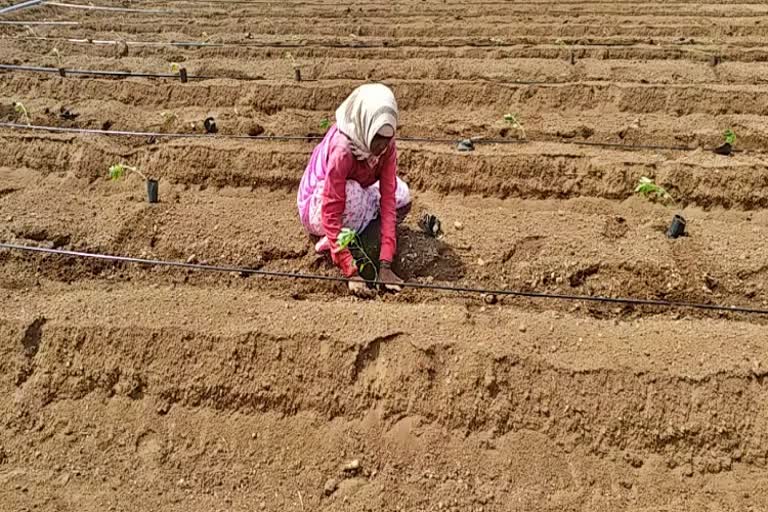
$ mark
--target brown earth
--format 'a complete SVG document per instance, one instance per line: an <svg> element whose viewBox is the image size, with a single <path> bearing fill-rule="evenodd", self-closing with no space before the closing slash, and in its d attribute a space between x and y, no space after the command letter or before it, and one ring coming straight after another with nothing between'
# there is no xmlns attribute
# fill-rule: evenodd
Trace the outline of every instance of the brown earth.
<svg viewBox="0 0 768 512"><path fill-rule="evenodd" d="M351 89L366 79L392 84L402 110L402 136L440 140L399 142L400 173L414 189L415 209L399 235L401 273L412 282L562 294L638 298L768 308L768 213L767 123L768 6L761 2L449 2L404 0L374 3L153 1L103 0L99 5L176 11L168 14L99 12L50 5L11 13L0 20L79 22L74 26L0 25L0 64L161 73L177 62L202 79L99 78L0 70L0 122L26 122L11 103L23 102L34 125L201 134L204 118L214 116L222 138L178 139L46 133L0 127L0 242L333 276L338 271L312 251L295 213L295 191L312 145L304 141L232 140L231 135L314 135ZM411 289L365 302L350 298L341 284L97 262L0 250L0 510L264 510L539 511L552 510L768 510L768 438L765 382L768 352L767 316L570 301L552 301ZM669 241L663 233L676 209L632 196L641 176L650 176L670 191L688 220L689 237ZM160 179L160 204L148 206L140 179L108 182L105 170L122 160ZM416 221L424 210L440 217L445 233L438 241L423 234ZM712 153L727 127L737 132L736 154L726 158ZM484 137L471 154L457 154L451 139ZM526 136L503 121L505 113L519 114ZM689 151L634 148L630 145L685 146ZM208 41L206 48L172 46L173 41ZM293 82L293 57L305 81Z"/></svg>

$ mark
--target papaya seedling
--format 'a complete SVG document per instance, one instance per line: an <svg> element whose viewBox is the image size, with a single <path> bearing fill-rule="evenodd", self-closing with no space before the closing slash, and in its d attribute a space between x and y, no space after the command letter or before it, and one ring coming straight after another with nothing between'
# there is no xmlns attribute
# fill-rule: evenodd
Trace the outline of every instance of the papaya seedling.
<svg viewBox="0 0 768 512"><path fill-rule="evenodd" d="M52 52L56 58L57 64L59 68L62 68L62 60L60 52L58 48L54 48L53 47Z"/></svg>
<svg viewBox="0 0 768 512"><path fill-rule="evenodd" d="M634 191L638 194L650 200L657 200L663 203L667 203L671 202L677 209L679 204L665 188L655 183L651 178L645 177L641 177ZM678 209L678 213L674 215L672 222L668 228L666 233L668 237L674 239L685 235L686 220L682 215L682 211Z"/></svg>
<svg viewBox="0 0 768 512"><path fill-rule="evenodd" d="M179 78L182 83L186 83L188 81L188 77L186 68L181 66L177 63L170 63L170 69L173 74L178 74Z"/></svg>
<svg viewBox="0 0 768 512"><path fill-rule="evenodd" d="M169 132L177 120L178 118L176 114L172 112L161 112L161 116L163 120L161 129L165 132Z"/></svg>
<svg viewBox="0 0 768 512"><path fill-rule="evenodd" d="M524 127L522 123L519 119L517 114L513 114L507 113L509 114L504 115L504 121L508 123L511 127L513 129L520 132L522 139L527 139L526 133Z"/></svg>
<svg viewBox="0 0 768 512"><path fill-rule="evenodd" d="M731 154L735 145L736 139L736 135L734 131L730 128L725 131L723 135L724 139L724 143L716 148L715 147L714 153L721 155L726 155L726 156Z"/></svg>
<svg viewBox="0 0 768 512"><path fill-rule="evenodd" d="M140 170L137 167L128 165L123 163L118 163L109 167L108 175L111 180L117 180L125 176L127 172L132 172L140 176L145 180L147 187L147 197L149 203L158 203L158 192L159 186L157 180L149 178Z"/></svg>
<svg viewBox="0 0 768 512"><path fill-rule="evenodd" d="M635 192L644 197L649 199L653 199L665 201L671 200L672 198L668 191L663 187L657 184L651 179L647 177L641 177L635 189Z"/></svg>
<svg viewBox="0 0 768 512"><path fill-rule="evenodd" d="M294 57L290 52L287 52L285 56L290 62L292 67L294 71L294 75L295 81L301 81L302 79L301 74L301 70L298 63Z"/></svg>
<svg viewBox="0 0 768 512"><path fill-rule="evenodd" d="M148 180L147 176L141 171L136 167L132 166L122 163L118 163L109 167L109 178L112 180L117 180L125 176L128 172L132 172L141 176L144 180Z"/></svg>
<svg viewBox="0 0 768 512"><path fill-rule="evenodd" d="M13 106L16 113L22 116L22 118L26 123L29 127L31 124L31 120L27 109L22 102L15 102Z"/></svg>
<svg viewBox="0 0 768 512"><path fill-rule="evenodd" d="M567 44L564 40L560 39L556 39L556 44L557 44L566 50L568 57L569 62L573 65L575 65L576 61L575 53L571 45Z"/></svg>
<svg viewBox="0 0 768 512"><path fill-rule="evenodd" d="M376 266L365 250L356 231L348 228L343 228L340 232L337 238L338 251L349 249L359 254L362 261L356 262L358 265L358 269L361 274L369 267L372 269L374 277L373 282L378 281L379 276Z"/></svg>

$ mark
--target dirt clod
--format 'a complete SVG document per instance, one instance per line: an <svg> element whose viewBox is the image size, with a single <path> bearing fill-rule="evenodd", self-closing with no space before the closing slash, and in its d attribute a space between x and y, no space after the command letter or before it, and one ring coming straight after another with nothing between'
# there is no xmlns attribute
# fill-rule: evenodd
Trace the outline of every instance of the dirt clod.
<svg viewBox="0 0 768 512"><path fill-rule="evenodd" d="M324 492L326 496L329 496L333 494L337 489L339 484L338 480L331 478L326 481L324 485Z"/></svg>

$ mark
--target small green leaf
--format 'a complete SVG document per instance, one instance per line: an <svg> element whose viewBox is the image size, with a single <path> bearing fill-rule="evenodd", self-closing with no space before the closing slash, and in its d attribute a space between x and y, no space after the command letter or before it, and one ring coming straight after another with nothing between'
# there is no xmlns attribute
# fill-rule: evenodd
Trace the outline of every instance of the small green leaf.
<svg viewBox="0 0 768 512"><path fill-rule="evenodd" d="M731 145L732 146L735 144L736 140L736 136L735 132L731 129L729 127L724 133L725 142Z"/></svg>
<svg viewBox="0 0 768 512"><path fill-rule="evenodd" d="M654 181L647 177L641 177L638 182L638 184L635 188L635 192L647 198L653 197L657 199L671 199L671 195L662 187L653 182Z"/></svg>
<svg viewBox="0 0 768 512"><path fill-rule="evenodd" d="M348 228L343 228L340 232L337 238L337 244L340 250L348 248L353 242L357 236L356 231Z"/></svg>
<svg viewBox="0 0 768 512"><path fill-rule="evenodd" d="M321 120L319 124L320 128L324 130L328 130L331 126L331 123L329 119L327 118L325 118Z"/></svg>
<svg viewBox="0 0 768 512"><path fill-rule="evenodd" d="M125 166L122 164L114 164L109 169L109 176L111 180L116 180L122 177L125 173Z"/></svg>

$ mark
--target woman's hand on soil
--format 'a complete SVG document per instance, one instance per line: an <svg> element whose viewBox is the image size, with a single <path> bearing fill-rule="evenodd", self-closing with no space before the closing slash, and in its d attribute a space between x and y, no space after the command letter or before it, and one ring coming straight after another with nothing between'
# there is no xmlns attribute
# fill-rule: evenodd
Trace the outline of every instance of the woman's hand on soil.
<svg viewBox="0 0 768 512"><path fill-rule="evenodd" d="M351 293L356 296L362 298L373 298L376 294L375 290L369 288L366 282L359 276L355 276L350 278L348 282L348 286Z"/></svg>
<svg viewBox="0 0 768 512"><path fill-rule="evenodd" d="M398 276L389 268L382 268L379 274L379 281L383 283L384 288L389 291L398 292L402 290L402 284L405 282Z"/></svg>

